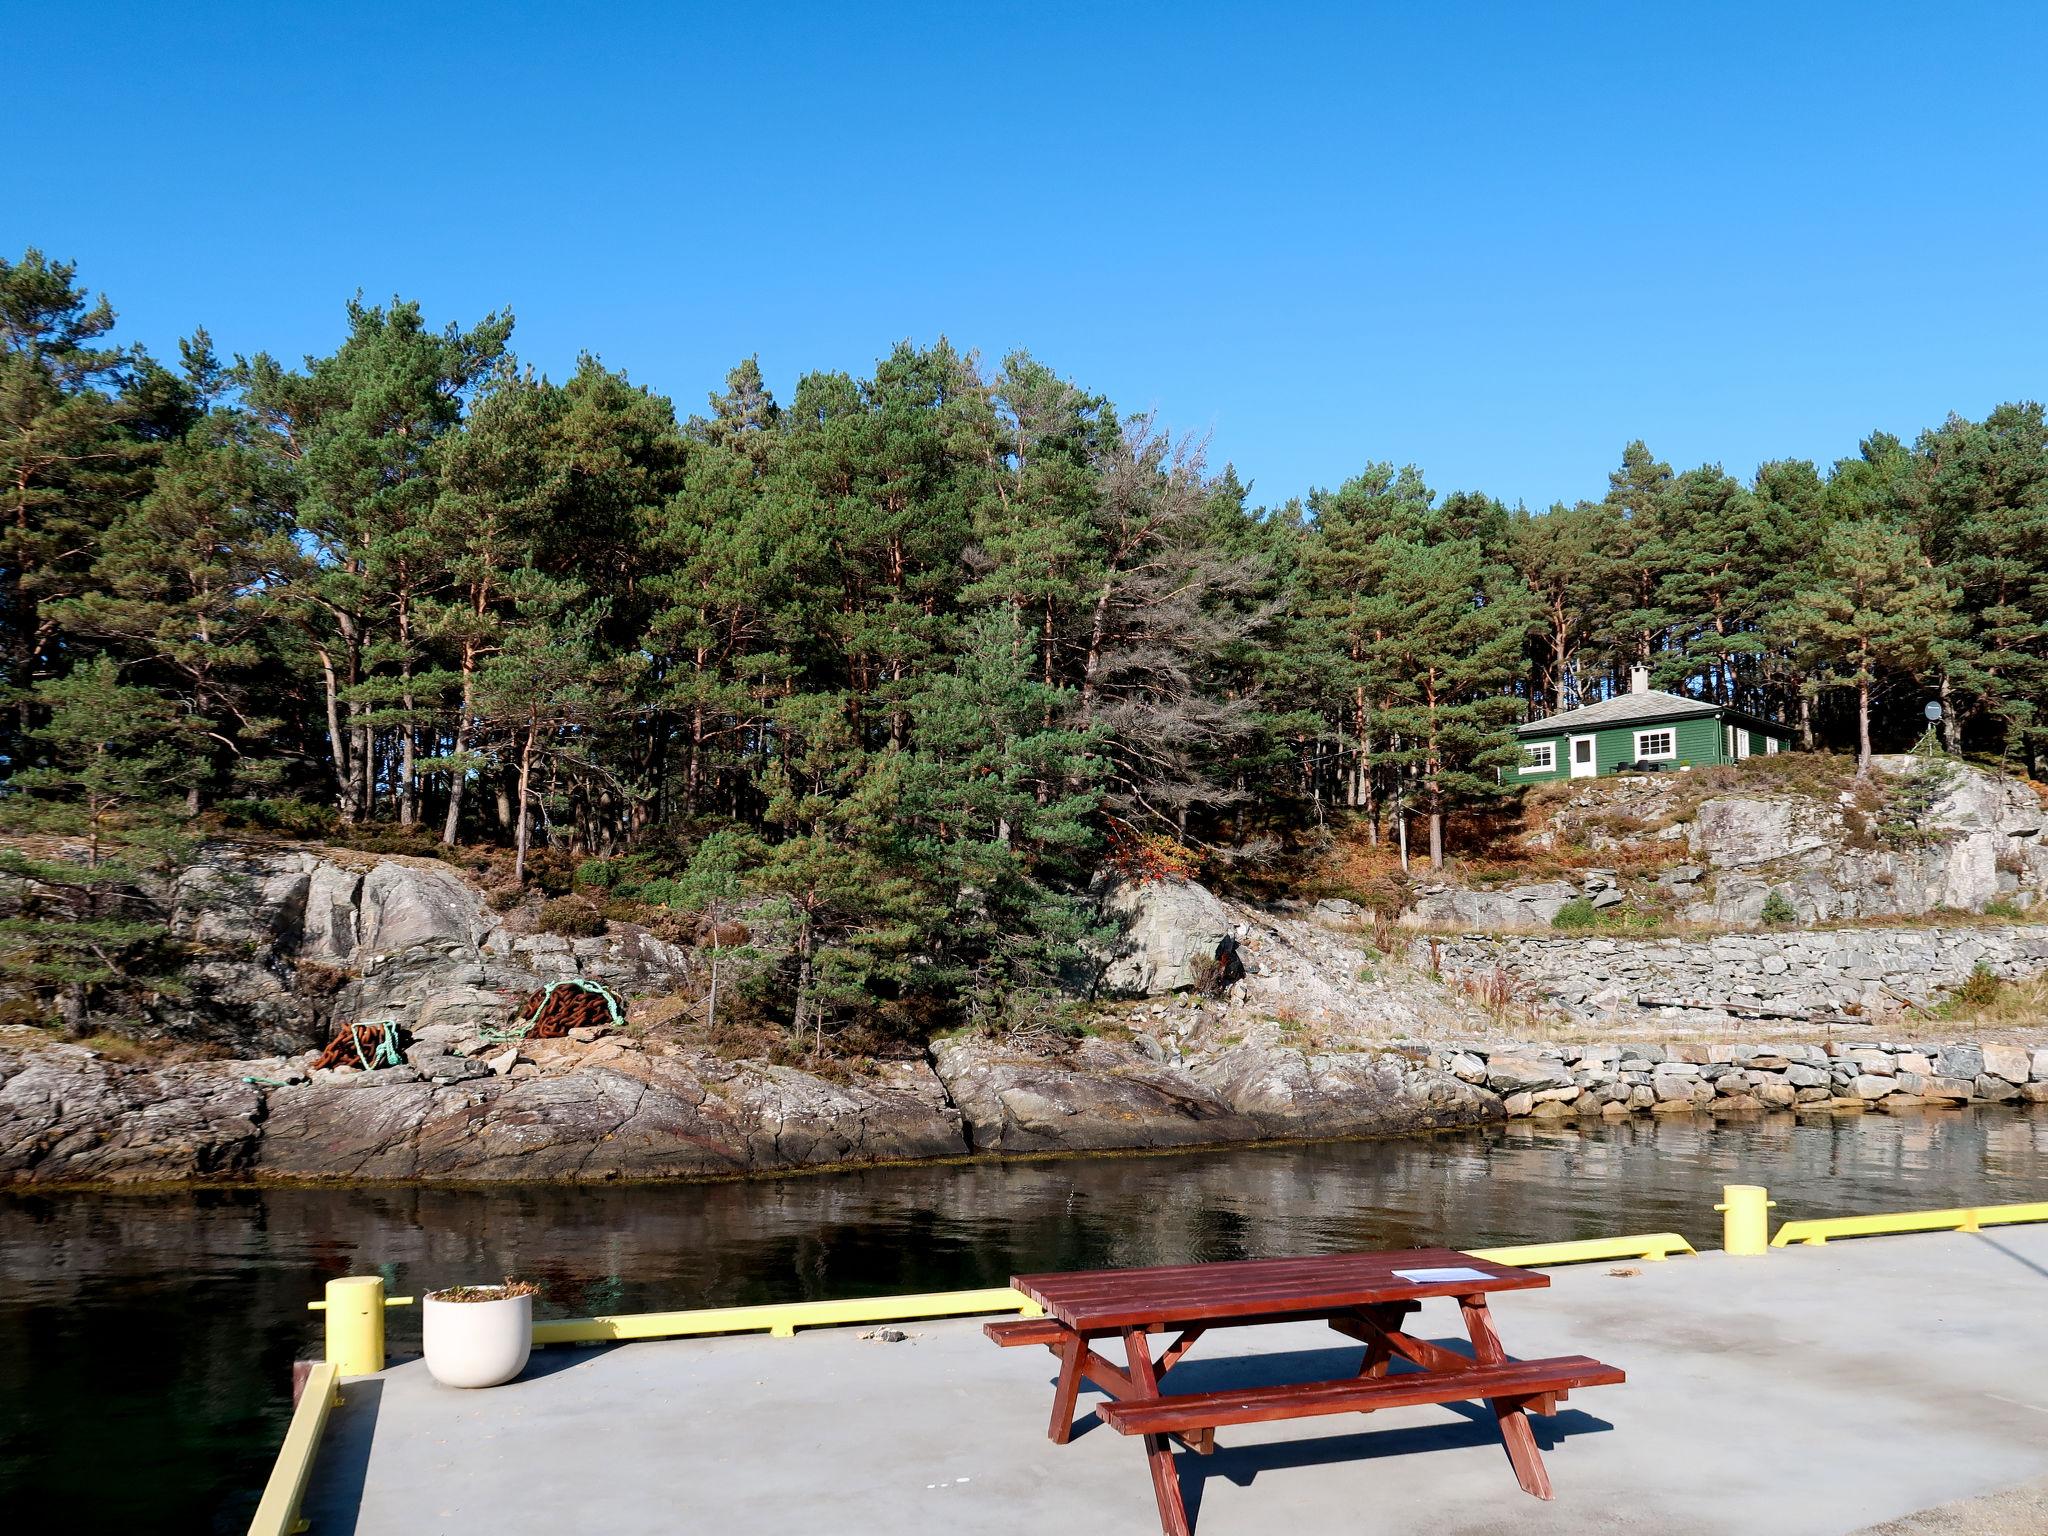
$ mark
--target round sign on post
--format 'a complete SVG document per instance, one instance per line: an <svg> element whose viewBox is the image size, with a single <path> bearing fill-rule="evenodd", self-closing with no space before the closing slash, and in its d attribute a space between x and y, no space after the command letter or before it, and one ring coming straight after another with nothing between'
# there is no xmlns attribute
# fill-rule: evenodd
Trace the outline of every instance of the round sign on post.
<svg viewBox="0 0 2048 1536"><path fill-rule="evenodd" d="M1942 718L1943 707L1938 701L1931 701L1924 706L1924 716L1930 722L1937 722Z"/></svg>

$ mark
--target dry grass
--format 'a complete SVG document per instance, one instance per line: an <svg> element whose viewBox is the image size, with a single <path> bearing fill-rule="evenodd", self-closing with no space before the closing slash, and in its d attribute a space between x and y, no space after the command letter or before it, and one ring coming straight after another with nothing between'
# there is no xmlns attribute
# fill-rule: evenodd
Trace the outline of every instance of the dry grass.
<svg viewBox="0 0 2048 1536"><path fill-rule="evenodd" d="M2021 981L2002 981L1982 973L1988 980L1982 984L1974 974L1954 998L1935 1011L1934 1017L1946 1023L1981 1029L2029 1028L2038 1031L2048 1026L2048 973Z"/></svg>

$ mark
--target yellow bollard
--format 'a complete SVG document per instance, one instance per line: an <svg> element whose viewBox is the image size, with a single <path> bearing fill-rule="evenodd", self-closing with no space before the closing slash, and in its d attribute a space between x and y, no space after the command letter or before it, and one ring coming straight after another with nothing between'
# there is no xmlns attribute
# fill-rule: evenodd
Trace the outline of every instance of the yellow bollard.
<svg viewBox="0 0 2048 1536"><path fill-rule="evenodd" d="M1754 1256L1766 1254L1769 1244L1769 1225L1768 1210L1775 1207L1775 1202L1768 1199L1767 1188L1757 1185L1728 1185L1724 1187L1724 1200L1714 1208L1724 1214L1724 1251L1732 1255Z"/></svg>
<svg viewBox="0 0 2048 1536"><path fill-rule="evenodd" d="M325 1359L338 1368L338 1374L345 1377L371 1374L385 1369L384 1314L386 1306L410 1305L412 1297L386 1298L381 1276L351 1276L330 1280L325 1287L325 1300L308 1304L310 1310L325 1310Z"/></svg>

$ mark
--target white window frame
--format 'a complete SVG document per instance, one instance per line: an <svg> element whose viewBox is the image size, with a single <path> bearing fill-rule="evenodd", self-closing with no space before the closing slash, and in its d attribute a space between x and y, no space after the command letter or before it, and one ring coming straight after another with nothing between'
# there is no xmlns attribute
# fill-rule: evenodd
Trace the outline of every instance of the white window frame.
<svg viewBox="0 0 2048 1536"><path fill-rule="evenodd" d="M1671 761L1677 758L1675 727L1639 729L1633 735L1634 749L1633 758L1637 761ZM1645 738L1659 736L1667 738L1668 748L1660 752L1652 752L1645 749Z"/></svg>
<svg viewBox="0 0 2048 1536"><path fill-rule="evenodd" d="M1525 775L1556 772L1556 740L1526 743L1521 747L1525 757L1518 771ZM1544 754L1541 762L1531 760L1534 754Z"/></svg>
<svg viewBox="0 0 2048 1536"><path fill-rule="evenodd" d="M1775 736L1765 735L1765 755L1775 755L1780 751L1778 740Z"/></svg>

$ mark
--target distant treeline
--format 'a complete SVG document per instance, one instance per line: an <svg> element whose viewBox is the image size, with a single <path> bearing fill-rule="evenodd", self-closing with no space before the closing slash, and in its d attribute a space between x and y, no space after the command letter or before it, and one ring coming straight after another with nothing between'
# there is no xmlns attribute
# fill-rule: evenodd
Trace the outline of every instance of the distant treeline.
<svg viewBox="0 0 2048 1536"><path fill-rule="evenodd" d="M1105 854L1259 863L1341 812L1378 830L1398 811L1439 849L1443 817L1495 793L1516 721L1605 696L1640 662L1660 686L1796 722L1809 745L1906 747L1939 697L1951 746L2033 767L2048 735L2048 429L2035 403L1942 423L1910 445L1880 433L1833 467L1778 460L1743 481L1712 465L1676 473L1634 442L1600 498L1533 514L1478 493L1435 494L1415 469L1373 463L1338 488L1262 507L1228 467L1020 353L993 368L948 346L899 346L865 378L814 372L778 403L750 359L692 416L588 356L560 383L517 364L509 315L436 329L413 304L349 305L340 347L294 366L265 354L223 362L197 331L173 368L113 339L114 312L37 251L0 268L0 744L12 830L88 834L110 873L86 894L49 861L8 854L37 899L7 922L7 966L44 993L116 975L127 931L105 892L210 815L306 830L386 822L441 841L541 848L612 860L680 905L768 894L791 913L792 951L778 1006L800 1024L883 1000L1007 1007L1072 962L1091 922L1077 892Z"/></svg>

